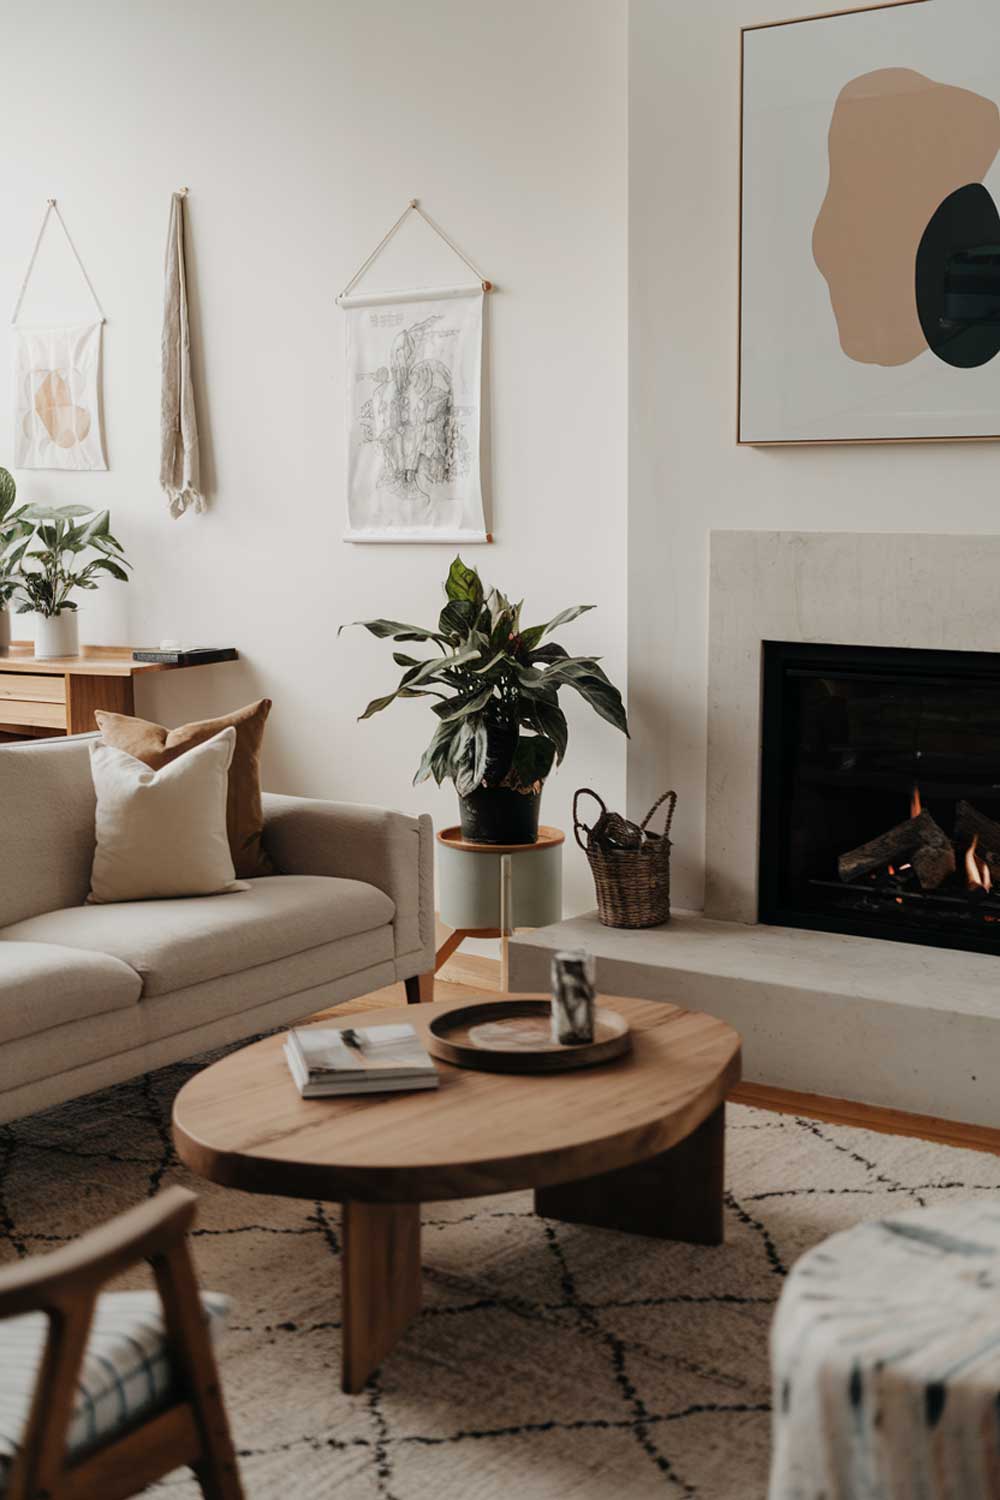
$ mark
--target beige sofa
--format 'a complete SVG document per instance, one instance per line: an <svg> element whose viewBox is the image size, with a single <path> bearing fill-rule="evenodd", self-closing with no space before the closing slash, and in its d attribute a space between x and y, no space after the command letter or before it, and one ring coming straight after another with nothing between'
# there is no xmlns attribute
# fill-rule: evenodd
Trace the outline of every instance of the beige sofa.
<svg viewBox="0 0 1000 1500"><path fill-rule="evenodd" d="M287 1022L402 979L414 996L417 976L432 973L434 960L432 821L375 808L265 794L265 843L280 874L250 882L249 890L209 897L89 906L85 904L94 844L94 800L87 735L0 747L0 1123Z"/></svg>

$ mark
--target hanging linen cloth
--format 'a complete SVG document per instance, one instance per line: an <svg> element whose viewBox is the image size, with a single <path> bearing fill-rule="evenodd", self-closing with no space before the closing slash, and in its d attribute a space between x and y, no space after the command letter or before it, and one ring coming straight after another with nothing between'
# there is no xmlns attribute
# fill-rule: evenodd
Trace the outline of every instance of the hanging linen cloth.
<svg viewBox="0 0 1000 1500"><path fill-rule="evenodd" d="M160 483L167 497L171 515L178 518L191 506L197 513L205 510L205 500L201 490L199 444L192 374L188 301L184 243L184 210L185 190L172 194L165 262L165 283L161 354L161 442Z"/></svg>
<svg viewBox="0 0 1000 1500"><path fill-rule="evenodd" d="M16 468L74 470L106 470L101 392L103 310L54 199L49 200L11 319L13 331L13 463ZM49 220L53 214L61 227L98 313L97 320L64 326L20 325L17 321Z"/></svg>

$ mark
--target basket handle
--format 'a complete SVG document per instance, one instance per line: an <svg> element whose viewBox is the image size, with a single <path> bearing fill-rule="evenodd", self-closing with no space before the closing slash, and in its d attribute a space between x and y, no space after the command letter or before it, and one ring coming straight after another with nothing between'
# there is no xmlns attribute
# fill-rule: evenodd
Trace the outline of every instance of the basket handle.
<svg viewBox="0 0 1000 1500"><path fill-rule="evenodd" d="M669 801L669 806L662 838L668 839L677 801L676 791L670 790L657 799L640 826L644 832L656 812L663 803Z"/></svg>
<svg viewBox="0 0 1000 1500"><path fill-rule="evenodd" d="M600 807L602 816L607 813L606 805L598 794L589 788L581 788L574 794L573 809L574 833L578 845L586 854L587 846L580 837L581 829L589 835L592 831L591 827L582 822L578 814L578 806L580 798L584 795L588 795L596 801Z"/></svg>

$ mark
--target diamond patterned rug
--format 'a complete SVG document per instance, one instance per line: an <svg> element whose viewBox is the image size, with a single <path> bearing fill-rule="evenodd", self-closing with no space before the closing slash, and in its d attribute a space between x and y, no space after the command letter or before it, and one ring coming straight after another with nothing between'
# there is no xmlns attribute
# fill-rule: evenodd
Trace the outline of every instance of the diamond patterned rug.
<svg viewBox="0 0 1000 1500"><path fill-rule="evenodd" d="M175 1159L168 1134L172 1096L199 1064L190 1062L0 1129L0 1261L44 1251L173 1182L187 1183L202 1195L194 1249L203 1284L233 1296L233 1316L221 1350L222 1374L249 1500L494 1500L509 1494L521 1500L764 1500L769 1438L768 1325L785 1274L801 1251L860 1219L1000 1190L1000 1160L991 1156L735 1107L729 1110L727 1244L708 1250L564 1225L535 1218L527 1193L424 1208L424 1311L364 1394L353 1398L339 1392L339 1211L335 1206L238 1194L195 1180ZM196 1484L180 1473L155 1488L167 1500L194 1500Z"/></svg>

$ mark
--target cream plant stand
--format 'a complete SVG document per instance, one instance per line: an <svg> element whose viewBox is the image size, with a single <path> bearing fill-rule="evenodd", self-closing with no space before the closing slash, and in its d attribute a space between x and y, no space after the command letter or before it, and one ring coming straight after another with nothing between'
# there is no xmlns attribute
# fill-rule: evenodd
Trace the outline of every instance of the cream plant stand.
<svg viewBox="0 0 1000 1500"><path fill-rule="evenodd" d="M501 939L501 991L508 991L508 940L516 928L547 926L562 919L562 847L566 838L561 830L543 825L534 844L501 845L473 843L464 839L456 826L438 832L440 919L454 930L437 951L435 966L436 973L467 937Z"/></svg>

